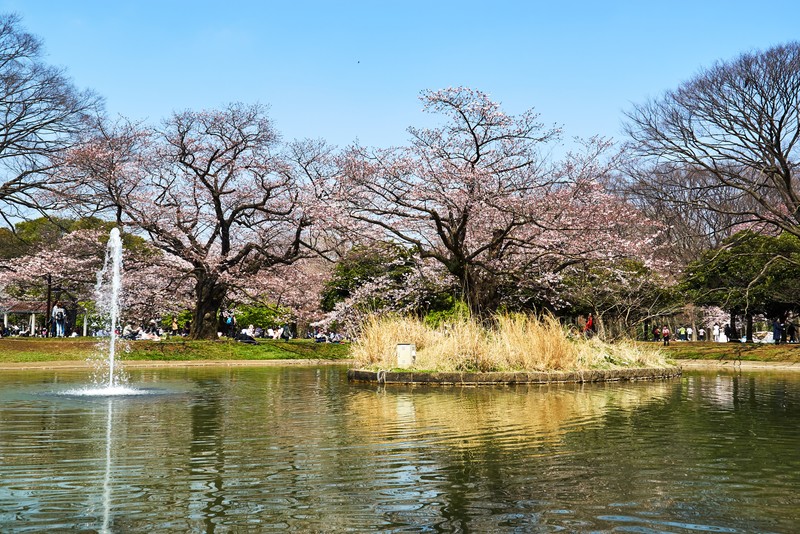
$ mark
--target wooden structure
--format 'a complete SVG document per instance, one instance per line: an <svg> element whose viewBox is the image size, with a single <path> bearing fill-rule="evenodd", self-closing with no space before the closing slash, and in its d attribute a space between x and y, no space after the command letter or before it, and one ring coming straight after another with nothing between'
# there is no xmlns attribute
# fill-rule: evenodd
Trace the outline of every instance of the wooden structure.
<svg viewBox="0 0 800 534"><path fill-rule="evenodd" d="M9 329L9 315L28 315L27 326L28 335L34 335L42 330L37 330L37 316L42 316L42 328L46 327L48 315L47 306L45 302L34 302L18 301L8 300L10 301L0 302L0 311L3 315L3 322L4 330Z"/></svg>

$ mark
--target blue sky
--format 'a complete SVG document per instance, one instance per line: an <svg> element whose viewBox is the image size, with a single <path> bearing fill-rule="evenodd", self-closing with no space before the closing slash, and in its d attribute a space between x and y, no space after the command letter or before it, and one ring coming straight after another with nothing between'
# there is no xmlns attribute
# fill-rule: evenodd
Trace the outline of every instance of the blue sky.
<svg viewBox="0 0 800 534"><path fill-rule="evenodd" d="M680 84L716 61L800 38L800 3L795 1L718 1L628 2L530 1L526 2L446 1L219 1L0 0L0 11L20 13L25 27L44 40L49 62L64 67L78 86L93 89L105 98L108 112L155 123L177 110L215 108L234 101L267 103L276 126L285 138L323 138L341 147L357 139L367 146L400 145L407 141L406 127L433 124L436 119L421 112L419 91L462 85L488 92L511 114L535 107L544 123L564 126L565 137L600 135L621 139L623 111Z"/></svg>

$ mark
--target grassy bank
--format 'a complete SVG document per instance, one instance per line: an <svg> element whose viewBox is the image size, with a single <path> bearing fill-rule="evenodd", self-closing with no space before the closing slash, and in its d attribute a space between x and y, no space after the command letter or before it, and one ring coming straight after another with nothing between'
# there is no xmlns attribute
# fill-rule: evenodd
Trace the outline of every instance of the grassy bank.
<svg viewBox="0 0 800 534"><path fill-rule="evenodd" d="M318 344L308 340L276 341L261 341L257 346L227 341L181 341L141 341L129 342L121 355L124 360L155 361L242 360L305 359L333 360L351 358L351 345L327 344ZM669 348L653 343L636 343L639 348L657 349L669 359L730 360L800 363L800 345L749 344L698 342L673 342ZM84 360L98 352L97 340L90 338L58 339L1 338L0 343L0 363L28 362L69 361ZM385 350L387 358L394 354L394 340L388 340ZM541 351L541 347L527 346L531 353ZM550 337L548 344L551 351L555 345ZM522 356L525 351L520 351L517 355ZM372 352L373 357L381 351Z"/></svg>
<svg viewBox="0 0 800 534"><path fill-rule="evenodd" d="M309 340L275 341L261 341L256 345L250 345L227 340L213 341L188 341L180 339L173 341L140 341L124 342L120 352L122 360L181 361L214 360L268 360L291 359L315 359L330 360L349 358L349 345L317 343ZM63 361L84 360L99 352L98 340L87 338L53 339L33 338L2 338L0 342L0 363Z"/></svg>
<svg viewBox="0 0 800 534"><path fill-rule="evenodd" d="M721 360L733 360L775 362L800 363L800 345L796 345L757 343L752 344L742 343L685 342L672 342L669 347L663 347L659 344L653 343L639 343L643 345L658 346L669 358L678 359Z"/></svg>

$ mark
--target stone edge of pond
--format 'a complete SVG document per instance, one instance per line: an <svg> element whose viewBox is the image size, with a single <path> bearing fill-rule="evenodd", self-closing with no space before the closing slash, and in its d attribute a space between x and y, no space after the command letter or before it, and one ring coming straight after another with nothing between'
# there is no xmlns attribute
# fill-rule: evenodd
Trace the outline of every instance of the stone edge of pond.
<svg viewBox="0 0 800 534"><path fill-rule="evenodd" d="M349 380L357 382L367 382L401 384L460 385L525 384L605 382L614 381L657 380L679 377L682 371L681 367L667 367L665 368L634 368L599 370L536 372L431 372L397 371L373 371L361 369L348 369L347 376Z"/></svg>

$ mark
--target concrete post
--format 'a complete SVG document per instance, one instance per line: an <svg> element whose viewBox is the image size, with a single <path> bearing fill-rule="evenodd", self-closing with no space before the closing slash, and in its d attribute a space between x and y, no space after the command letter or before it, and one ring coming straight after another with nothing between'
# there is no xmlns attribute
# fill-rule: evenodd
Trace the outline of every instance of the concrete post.
<svg viewBox="0 0 800 534"><path fill-rule="evenodd" d="M398 344L396 348L397 367L403 369L409 368L414 365L416 356L416 348L415 344Z"/></svg>

